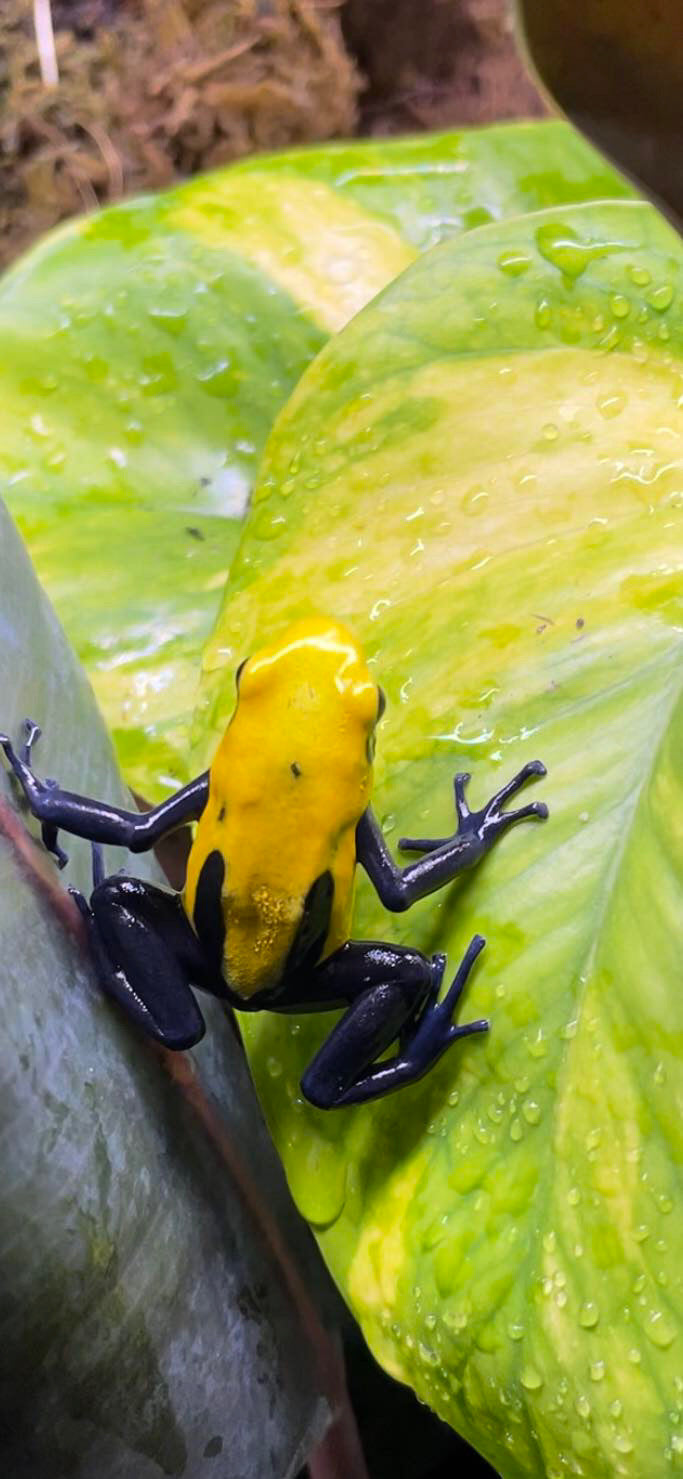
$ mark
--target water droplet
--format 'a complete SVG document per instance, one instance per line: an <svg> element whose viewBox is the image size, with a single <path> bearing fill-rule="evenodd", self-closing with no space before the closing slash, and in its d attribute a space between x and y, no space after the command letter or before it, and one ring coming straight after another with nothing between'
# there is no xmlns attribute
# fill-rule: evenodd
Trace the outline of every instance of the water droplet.
<svg viewBox="0 0 683 1479"><path fill-rule="evenodd" d="M601 1133L599 1129L595 1128L590 1131L586 1137L586 1149L590 1151L598 1148L601 1140Z"/></svg>
<svg viewBox="0 0 683 1479"><path fill-rule="evenodd" d="M522 1370L520 1377L521 1384L526 1390L533 1391L540 1389L543 1384L543 1378L532 1366L526 1365Z"/></svg>
<svg viewBox="0 0 683 1479"><path fill-rule="evenodd" d="M646 1224L639 1224L634 1231L634 1237L637 1243L643 1243L650 1235L650 1227Z"/></svg>
<svg viewBox="0 0 683 1479"><path fill-rule="evenodd" d="M632 282L638 286L644 286L650 283L651 279L651 274L646 268L634 264L628 267L628 273Z"/></svg>
<svg viewBox="0 0 683 1479"><path fill-rule="evenodd" d="M511 1139L516 1142L520 1141L522 1139L523 1131L522 1124L518 1118L514 1118L510 1125L509 1134Z"/></svg>
<svg viewBox="0 0 683 1479"><path fill-rule="evenodd" d="M524 1335L524 1327L521 1323L510 1322L507 1327L508 1337L514 1341L518 1341L522 1339Z"/></svg>
<svg viewBox="0 0 683 1479"><path fill-rule="evenodd" d="M610 350L617 347L620 342L620 336L616 323L598 342L601 349Z"/></svg>
<svg viewBox="0 0 683 1479"><path fill-rule="evenodd" d="M653 1075L654 1084L663 1085L666 1081L666 1071L664 1066L661 1062L656 1065Z"/></svg>
<svg viewBox="0 0 683 1479"><path fill-rule="evenodd" d="M606 1368L604 1360L597 1360L590 1365L590 1378L595 1382L599 1382L603 1380Z"/></svg>
<svg viewBox="0 0 683 1479"><path fill-rule="evenodd" d="M576 1187L571 1187L568 1193L568 1201L570 1205L575 1206L579 1204L581 1200L581 1191Z"/></svg>
<svg viewBox="0 0 683 1479"><path fill-rule="evenodd" d="M673 1323L660 1310L652 1310L645 1325L645 1334L652 1344L661 1349L666 1349L672 1344L676 1337L677 1331Z"/></svg>
<svg viewBox="0 0 683 1479"><path fill-rule="evenodd" d="M614 293L609 296L609 302L611 311L614 316L619 319L624 319L629 315L631 306L629 300L622 294Z"/></svg>
<svg viewBox="0 0 683 1479"><path fill-rule="evenodd" d="M645 296L645 300L649 306L658 312L664 312L669 308L673 300L673 288L670 283L666 282L651 289Z"/></svg>
<svg viewBox="0 0 683 1479"><path fill-rule="evenodd" d="M268 1074L272 1078L278 1078L282 1073L283 1069L282 1064L279 1060L272 1056L267 1059L266 1066Z"/></svg>
<svg viewBox="0 0 683 1479"><path fill-rule="evenodd" d="M589 1401L582 1393L575 1401L575 1408L577 1412L582 1418L587 1419L590 1417L591 1409Z"/></svg>
<svg viewBox="0 0 683 1479"><path fill-rule="evenodd" d="M535 1125L539 1123L541 1118L541 1109L537 1102L533 1098L525 1101L522 1107L522 1113L526 1121L531 1125Z"/></svg>
<svg viewBox="0 0 683 1479"><path fill-rule="evenodd" d="M45 467L52 469L57 469L64 465L66 458L66 453L61 449L55 449L46 456L45 461Z"/></svg>
<svg viewBox="0 0 683 1479"><path fill-rule="evenodd" d="M235 375L228 358L223 358L212 366L200 372L197 376L198 382L209 395L219 398L225 397L234 392L235 382Z"/></svg>
<svg viewBox="0 0 683 1479"><path fill-rule="evenodd" d="M536 326L540 329L545 329L550 326L552 319L552 311L550 303L545 299L541 299L536 306L534 315Z"/></svg>
<svg viewBox="0 0 683 1479"><path fill-rule="evenodd" d="M556 1236L554 1231L550 1230L544 1235L542 1240L545 1251L552 1252L556 1249Z"/></svg>
<svg viewBox="0 0 683 1479"><path fill-rule="evenodd" d="M498 265L501 271L512 277L516 277L526 272L532 264L532 259L527 255L518 251L506 251L501 253L498 259Z"/></svg>
<svg viewBox="0 0 683 1479"><path fill-rule="evenodd" d="M578 1317L579 1323L583 1328L590 1329L594 1328L598 1324L599 1318L599 1310L597 1306L594 1302L589 1300L584 1302L580 1308Z"/></svg>
<svg viewBox="0 0 683 1479"><path fill-rule="evenodd" d="M389 608L391 603L388 599L380 598L373 605L369 613L369 618L372 622L378 620L383 610Z"/></svg>
<svg viewBox="0 0 683 1479"><path fill-rule="evenodd" d="M434 1329L436 1325L436 1315L432 1313L428 1313L425 1318L425 1325L430 1331Z"/></svg>
<svg viewBox="0 0 683 1479"><path fill-rule="evenodd" d="M617 1419L621 1417L623 1410L622 1404L619 1399L615 1399L610 1403L609 1411L613 1418Z"/></svg>
<svg viewBox="0 0 683 1479"><path fill-rule="evenodd" d="M597 402L597 406L600 413L605 419L611 419L619 415L623 410L627 403L627 396L619 392L598 397Z"/></svg>
<svg viewBox="0 0 683 1479"><path fill-rule="evenodd" d="M462 509L465 514L469 516L474 516L484 513L489 495L488 491L480 486L475 486L464 495L462 501Z"/></svg>
<svg viewBox="0 0 683 1479"><path fill-rule="evenodd" d="M559 435L558 427L553 423L545 423L541 430L541 435L545 441L551 442L557 439Z"/></svg>
<svg viewBox="0 0 683 1479"><path fill-rule="evenodd" d="M640 1363L641 1359L641 1353L638 1348L633 1347L628 1350L628 1359L630 1363L636 1365Z"/></svg>
<svg viewBox="0 0 683 1479"><path fill-rule="evenodd" d="M457 1105L459 1101L459 1091L456 1089L449 1093L448 1098L448 1104L453 1107Z"/></svg>
<svg viewBox="0 0 683 1479"><path fill-rule="evenodd" d="M624 1434L617 1434L614 1439L614 1446L617 1451L622 1454L627 1454L633 1452L633 1446L632 1442L628 1436Z"/></svg>
<svg viewBox="0 0 683 1479"><path fill-rule="evenodd" d="M667 1194L660 1194L657 1198L657 1204L661 1213L668 1214L672 1211L673 1207L672 1199Z"/></svg>
<svg viewBox="0 0 683 1479"><path fill-rule="evenodd" d="M149 307L147 311L149 316L156 325L176 338L181 334L187 322L187 311L183 308L176 308L163 305Z"/></svg>

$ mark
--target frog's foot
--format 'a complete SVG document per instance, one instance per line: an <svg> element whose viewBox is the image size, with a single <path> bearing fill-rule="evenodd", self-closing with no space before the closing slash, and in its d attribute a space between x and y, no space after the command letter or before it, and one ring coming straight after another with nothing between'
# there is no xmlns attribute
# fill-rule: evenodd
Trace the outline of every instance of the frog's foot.
<svg viewBox="0 0 683 1479"><path fill-rule="evenodd" d="M475 935L469 945L451 985L442 1001L438 1002L432 997L427 1003L419 1019L416 1031L409 1040L403 1040L401 1044L402 1057L409 1066L408 1077L416 1079L423 1076L455 1040L467 1036L488 1031L490 1023L484 1018L458 1025L452 1020L475 961L485 945L483 936Z"/></svg>
<svg viewBox="0 0 683 1479"><path fill-rule="evenodd" d="M59 788L56 780L48 777L43 781L36 777L31 766L32 750L42 732L38 724L27 717L22 725L23 737L18 753L8 735L0 734L0 745L21 787L32 813L42 823L41 830L42 839L46 848L55 858L61 870L67 863L68 856L58 843L58 828L46 815L46 804Z"/></svg>
<svg viewBox="0 0 683 1479"><path fill-rule="evenodd" d="M34 721L27 717L23 722L22 729L24 734L24 738L20 747L19 754L21 760L27 766L31 766L32 751L33 745L40 739L42 732L41 727Z"/></svg>
<svg viewBox="0 0 683 1479"><path fill-rule="evenodd" d="M531 818L543 820L548 816L547 804L540 802L534 802L513 811L501 811L503 804L533 778L545 776L547 768L539 760L529 762L503 787L492 797L485 807L475 812L470 811L465 796L465 788L471 777L469 773L458 773L454 780L455 807L458 825L454 837L437 839L402 838L399 843L400 850L407 851L429 853L444 847L456 840L477 839L486 849L509 827L519 821Z"/></svg>

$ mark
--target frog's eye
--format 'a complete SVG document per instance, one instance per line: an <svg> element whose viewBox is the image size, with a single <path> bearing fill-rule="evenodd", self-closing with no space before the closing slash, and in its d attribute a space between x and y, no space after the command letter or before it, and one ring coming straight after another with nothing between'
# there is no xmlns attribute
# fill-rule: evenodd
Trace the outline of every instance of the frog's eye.
<svg viewBox="0 0 683 1479"><path fill-rule="evenodd" d="M241 674L246 664L249 659L248 658L241 661L237 669L235 675L235 679L236 687L239 691L239 683Z"/></svg>
<svg viewBox="0 0 683 1479"><path fill-rule="evenodd" d="M386 697L381 687L378 687L378 702L377 723L381 719L385 711L386 705Z"/></svg>

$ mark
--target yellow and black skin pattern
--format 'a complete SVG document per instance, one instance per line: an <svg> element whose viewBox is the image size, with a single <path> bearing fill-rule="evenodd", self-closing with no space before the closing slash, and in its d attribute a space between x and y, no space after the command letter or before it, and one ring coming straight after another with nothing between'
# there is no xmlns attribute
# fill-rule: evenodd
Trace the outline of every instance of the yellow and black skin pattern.
<svg viewBox="0 0 683 1479"><path fill-rule="evenodd" d="M57 840L60 830L92 841L93 887L89 901L72 889L85 920L101 986L143 1030L171 1049L184 1049L199 1041L206 1028L193 991L205 990L239 1009L300 1013L344 1010L302 1077L302 1093L312 1104L325 1109L361 1103L421 1078L457 1038L488 1030L484 1019L456 1026L453 1016L473 963L486 942L475 934L444 997L438 999L447 960L403 946L349 939L356 865L362 864L386 909L400 912L478 863L500 835L517 821L548 816L543 802L504 812L503 806L530 778L546 774L540 761L529 763L478 812L470 812L465 799L466 773L454 777L456 830L444 839L401 839L400 848L420 856L403 868L394 862L370 805L376 727L385 702L353 634L337 620L321 614L291 625L278 640L239 664L235 708L209 770L148 813L133 813L64 790L34 775L31 752L41 730L29 719L19 748L1 734L0 745L34 816L41 822L43 843L62 866L67 859ZM128 875L105 876L101 844L121 845L136 853L150 849L171 831L196 823L183 894L175 894Z"/></svg>

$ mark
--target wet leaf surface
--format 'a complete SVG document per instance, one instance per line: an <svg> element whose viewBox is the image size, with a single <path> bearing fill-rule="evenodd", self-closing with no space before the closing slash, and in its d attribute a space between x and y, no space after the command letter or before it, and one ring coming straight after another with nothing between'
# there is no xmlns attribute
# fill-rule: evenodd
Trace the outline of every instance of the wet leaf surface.
<svg viewBox="0 0 683 1479"><path fill-rule="evenodd" d="M255 160L196 179L161 195L126 203L59 229L0 281L0 487L28 542L38 573L91 677L127 779L138 793L154 801L187 779L187 726L194 702L200 651L211 629L262 448L277 413L322 343L429 244L473 225L554 202L624 194L629 188L565 123L549 122L382 143L355 143Z"/></svg>
<svg viewBox="0 0 683 1479"><path fill-rule="evenodd" d="M390 287L319 355L275 425L217 629L206 653L197 760L210 753L234 702L232 671L238 658L310 609L332 611L358 633L390 702L379 732L375 806L391 844L402 835L444 836L453 828L452 775L471 770L470 805L480 805L527 760L542 757L549 776L535 791L552 809L547 824L519 827L462 884L394 919L382 910L365 879L360 882L352 933L447 951L451 974L475 930L489 941L467 993L462 1020L490 1016L491 1034L456 1046L421 1084L376 1104L325 1116L301 1102L298 1079L330 1027L330 1018L249 1017L244 1025L252 1067L297 1202L316 1228L322 1249L379 1359L470 1440L507 1479L659 1474L677 1463L683 1294L680 1261L682 896L681 797L683 567L683 254L679 239L647 205L602 203L545 212L486 227L434 249Z"/></svg>

